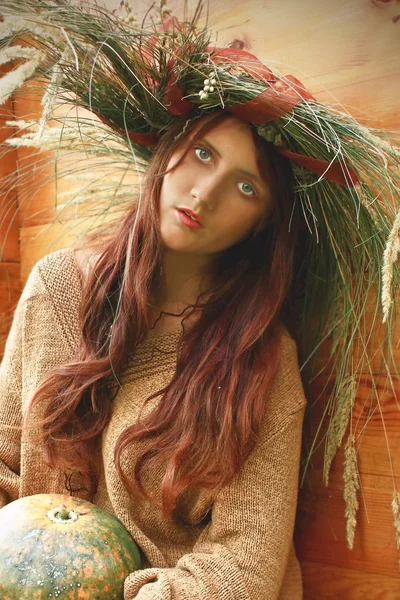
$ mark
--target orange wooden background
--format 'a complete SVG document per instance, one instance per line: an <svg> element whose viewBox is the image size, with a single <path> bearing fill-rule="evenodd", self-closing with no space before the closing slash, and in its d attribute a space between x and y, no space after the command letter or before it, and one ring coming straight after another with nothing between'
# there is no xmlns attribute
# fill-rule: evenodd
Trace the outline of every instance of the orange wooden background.
<svg viewBox="0 0 400 600"><path fill-rule="evenodd" d="M355 116L370 126L400 129L400 1L358 0L303 0L269 1L209 0L209 24L213 31L219 32L214 41L222 46L237 38L244 42L244 48L260 57L271 67L277 66L283 73L296 75L322 101L341 103ZM376 404L365 406L364 400L371 382L368 374L358 392L354 413L358 432L364 431L356 441L363 489L359 497L358 523L353 551L346 547L342 474L343 453L339 453L333 464L329 488L325 488L322 482L323 443L317 452L300 496L295 540L304 575L305 600L341 599L346 600L400 600L400 554L396 544L391 508L393 481L380 414ZM6 337L12 312L31 267L40 257L53 250L73 244L79 231L86 230L85 209L64 211L55 222L54 187L46 186L26 202L20 203L18 194L8 195L1 188L0 205L0 247L5 242L0 264L0 352ZM387 438L391 450L395 480L400 491L400 457L396 451L400 444L400 417L398 400L400 385L396 382L396 394L384 389L385 379L376 382L380 390L380 405L385 418ZM38 102L19 94L0 113L0 141L11 133L4 125L7 110L19 117L38 113ZM13 171L17 164L26 166L30 153L27 149L18 149L1 160L0 173L2 177ZM323 405L323 400L307 417L307 437L311 439ZM177 16L183 16L184 2L171 0L169 6ZM149 6L148 0L133 3L139 20ZM327 374L322 374L313 384L314 389L322 389ZM190 12L196 3L189 0L185 8ZM31 170L30 177L41 178ZM368 416L368 426L362 430ZM379 346L379 335L374 344Z"/></svg>

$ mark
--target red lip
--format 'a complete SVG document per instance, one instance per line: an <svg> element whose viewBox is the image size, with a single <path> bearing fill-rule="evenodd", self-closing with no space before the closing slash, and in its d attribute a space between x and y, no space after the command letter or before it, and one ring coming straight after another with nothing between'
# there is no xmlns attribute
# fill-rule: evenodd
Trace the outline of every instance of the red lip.
<svg viewBox="0 0 400 600"><path fill-rule="evenodd" d="M182 223L190 229L194 230L195 229L199 229L204 227L201 224L196 221L192 220L192 218L185 214L185 212L179 209L177 209L176 208L178 217L181 222Z"/></svg>
<svg viewBox="0 0 400 600"><path fill-rule="evenodd" d="M204 226L201 219L199 215L190 209L185 207L177 207L177 210L186 212L187 213L192 216L199 222L201 226Z"/></svg>

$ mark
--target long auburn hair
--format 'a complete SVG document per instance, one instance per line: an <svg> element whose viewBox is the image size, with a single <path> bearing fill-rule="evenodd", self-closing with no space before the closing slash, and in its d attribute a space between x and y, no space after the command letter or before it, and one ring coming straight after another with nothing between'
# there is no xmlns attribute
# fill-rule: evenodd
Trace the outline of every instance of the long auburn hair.
<svg viewBox="0 0 400 600"><path fill-rule="evenodd" d="M176 370L169 384L146 399L163 398L152 412L124 430L116 442L114 458L118 474L130 494L139 492L162 509L165 518L179 518L175 513L177 497L192 486L218 490L232 480L254 447L265 410L267 393L277 369L283 305L292 284L301 225L295 199L291 164L252 129L259 168L270 189L273 203L271 216L259 231L227 249L217 259L212 287L205 302L197 298L197 318L178 340ZM231 114L216 110L199 121L179 121L160 140L148 169L139 201L132 204L111 238L102 243L96 263L85 282L80 309L81 336L74 361L58 367L48 374L34 394L25 422L36 403L42 404L42 418L35 425L38 440L43 443L44 459L48 465L79 471L84 478L92 500L98 486L101 434L110 419L112 401L119 389L118 377L126 368L133 350L146 339L152 324L149 307L159 288L162 259L159 220L159 202L162 180L172 155L179 147L184 149L177 166L198 138ZM148 460L165 466L160 499L154 498L145 490L141 480L141 470ZM133 477L128 477L121 467L123 454L138 440L146 441L136 463Z"/></svg>

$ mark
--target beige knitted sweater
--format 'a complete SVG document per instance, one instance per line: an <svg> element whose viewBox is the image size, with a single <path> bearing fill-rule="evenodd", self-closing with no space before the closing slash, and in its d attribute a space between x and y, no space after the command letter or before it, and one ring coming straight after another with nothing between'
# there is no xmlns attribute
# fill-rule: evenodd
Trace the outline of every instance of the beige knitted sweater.
<svg viewBox="0 0 400 600"><path fill-rule="evenodd" d="M125 598L143 600L298 600L302 598L301 575L292 540L297 497L299 460L305 399L300 377L295 343L286 331L282 336L279 369L269 393L267 414L261 429L260 441L233 482L214 497L199 488L183 496L179 507L185 518L185 526L165 521L159 510L141 498L131 500L119 480L113 461L114 444L121 431L135 420L144 399L169 381L174 373L178 332L152 333L140 348L122 378L122 386L113 402L112 417L102 437L103 467L95 503L117 516L131 533L142 551L144 562L142 570L130 574L125 582ZM19 497L40 493L66 493L64 471L46 467L37 447L6 426L21 424L21 416L32 394L49 371L72 358L79 338L78 315L83 279L73 249L52 252L36 264L31 273L17 307L0 370L0 506ZM154 491L159 491L162 473L144 471L144 483ZM130 465L135 461L135 449L129 455Z"/></svg>

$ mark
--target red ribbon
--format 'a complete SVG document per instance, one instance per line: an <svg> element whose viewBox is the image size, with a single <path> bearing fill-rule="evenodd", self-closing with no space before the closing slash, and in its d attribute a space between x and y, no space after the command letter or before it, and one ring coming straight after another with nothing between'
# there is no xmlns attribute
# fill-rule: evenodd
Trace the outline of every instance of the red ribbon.
<svg viewBox="0 0 400 600"><path fill-rule="evenodd" d="M169 72L166 89L163 99L163 104L171 114L177 115L186 116L194 109L193 104L183 98L182 92L177 84L176 76L173 71L174 61L172 58L167 65L168 74Z"/></svg>
<svg viewBox="0 0 400 600"><path fill-rule="evenodd" d="M358 176L341 162L333 162L331 163L327 161L292 152L283 148L276 148L279 153L309 170L319 175L323 175L323 177L340 185L345 186L356 185L359 181Z"/></svg>

